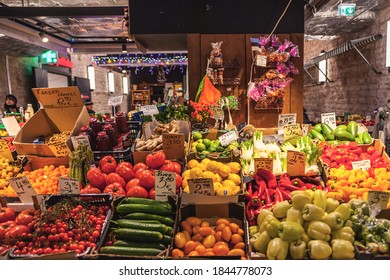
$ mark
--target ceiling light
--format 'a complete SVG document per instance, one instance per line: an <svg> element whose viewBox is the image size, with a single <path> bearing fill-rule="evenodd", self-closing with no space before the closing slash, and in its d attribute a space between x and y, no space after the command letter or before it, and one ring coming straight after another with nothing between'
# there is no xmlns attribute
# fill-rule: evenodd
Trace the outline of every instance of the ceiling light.
<svg viewBox="0 0 390 280"><path fill-rule="evenodd" d="M123 74L126 74L127 72L124 68L122 71Z"/></svg>
<svg viewBox="0 0 390 280"><path fill-rule="evenodd" d="M109 93L114 93L115 89L114 74L112 71L109 71L108 74L108 89Z"/></svg>
<svg viewBox="0 0 390 280"><path fill-rule="evenodd" d="M319 83L325 83L327 80L327 59L320 61L318 67L319 71L319 75L318 79ZM320 56L325 54L325 50L321 51Z"/></svg>
<svg viewBox="0 0 390 280"><path fill-rule="evenodd" d="M95 70L93 66L92 65L88 65L87 68L87 76L89 80L90 84L90 90L94 90L96 89L95 76Z"/></svg>
<svg viewBox="0 0 390 280"><path fill-rule="evenodd" d="M124 95L128 95L129 93L129 81L127 76L123 76L122 79L122 85L123 93Z"/></svg>
<svg viewBox="0 0 390 280"><path fill-rule="evenodd" d="M126 44L122 44L122 53L127 53L127 48Z"/></svg>
<svg viewBox="0 0 390 280"><path fill-rule="evenodd" d="M45 43L49 41L49 40L45 32L44 31L40 31L42 32L39 32L39 35L43 43L44 42Z"/></svg>

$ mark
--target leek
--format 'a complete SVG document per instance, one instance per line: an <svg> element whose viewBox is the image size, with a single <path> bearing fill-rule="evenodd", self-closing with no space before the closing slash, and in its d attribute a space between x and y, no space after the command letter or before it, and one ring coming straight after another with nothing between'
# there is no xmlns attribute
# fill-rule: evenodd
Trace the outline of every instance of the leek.
<svg viewBox="0 0 390 280"><path fill-rule="evenodd" d="M266 146L264 142L263 141L263 135L262 131L258 130L256 130L253 137L254 147L254 151L257 152L265 152L266 150Z"/></svg>

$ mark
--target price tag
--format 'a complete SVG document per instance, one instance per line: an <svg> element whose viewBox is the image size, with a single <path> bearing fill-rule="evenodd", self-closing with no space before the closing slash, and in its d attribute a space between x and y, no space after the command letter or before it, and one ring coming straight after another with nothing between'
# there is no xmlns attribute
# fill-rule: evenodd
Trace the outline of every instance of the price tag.
<svg viewBox="0 0 390 280"><path fill-rule="evenodd" d="M256 56L256 66L265 67L267 66L267 56L258 54Z"/></svg>
<svg viewBox="0 0 390 280"><path fill-rule="evenodd" d="M20 130L21 129L19 124L17 120L14 116L10 116L12 117L6 117L2 118L2 121L5 128L8 134L8 135L12 136L16 136Z"/></svg>
<svg viewBox="0 0 390 280"><path fill-rule="evenodd" d="M175 195L176 193L176 174L175 172L171 172L159 170L155 170L155 200L163 201L167 201L169 195Z"/></svg>
<svg viewBox="0 0 390 280"><path fill-rule="evenodd" d="M196 194L207 195L215 195L213 180L210 178L198 178L196 179L188 179L188 182L190 193Z"/></svg>
<svg viewBox="0 0 390 280"><path fill-rule="evenodd" d="M62 157L67 156L70 152L70 151L68 147L65 142L59 141L58 141L48 145L48 146L52 152L53 152L56 157Z"/></svg>
<svg viewBox="0 0 390 280"><path fill-rule="evenodd" d="M301 129L299 124L287 124L289 125L285 125L283 129L284 135L284 141L289 141L287 140L293 139L302 135Z"/></svg>
<svg viewBox="0 0 390 280"><path fill-rule="evenodd" d="M108 99L108 106L116 106L122 104L123 100L123 96L121 95L119 96L113 96Z"/></svg>
<svg viewBox="0 0 390 280"><path fill-rule="evenodd" d="M141 111L143 111L144 116L151 116L159 114L159 113L158 109L156 105L148 105L144 106L141 106Z"/></svg>
<svg viewBox="0 0 390 280"><path fill-rule="evenodd" d="M303 124L301 125L302 127L302 134L303 136L307 136L307 135L312 128L312 125L310 124Z"/></svg>
<svg viewBox="0 0 390 280"><path fill-rule="evenodd" d="M75 148L76 150L79 145L84 145L90 147L90 144L88 136L84 135L80 136L72 136L71 138L74 150Z"/></svg>
<svg viewBox="0 0 390 280"><path fill-rule="evenodd" d="M291 113L293 114L279 114L278 119L278 134L283 134L283 129L285 125L290 124L295 124L296 122L296 113Z"/></svg>
<svg viewBox="0 0 390 280"><path fill-rule="evenodd" d="M376 206L378 207L376 208L385 209L387 208L387 204L390 196L390 193L388 192L374 191L369 191L368 194L367 201L370 207L374 206L376 209L375 205Z"/></svg>
<svg viewBox="0 0 390 280"><path fill-rule="evenodd" d="M235 130L233 130L224 134L219 137L219 140L222 146L226 146L235 141L236 139L237 141L238 136Z"/></svg>
<svg viewBox="0 0 390 280"><path fill-rule="evenodd" d="M23 203L33 203L32 195L33 196L37 195L37 194L35 190L30 183L27 177L25 176L21 176L23 177L17 177L9 179L8 182L13 189L16 193L22 202Z"/></svg>
<svg viewBox="0 0 390 280"><path fill-rule="evenodd" d="M306 154L302 152L292 151L287 151L287 173L291 176L301 176L305 175L306 155Z"/></svg>
<svg viewBox="0 0 390 280"><path fill-rule="evenodd" d="M179 133L177 134L163 134L162 138L163 142L163 150L166 155L167 159L183 159L185 155L185 147L184 149L185 138L183 133Z"/></svg>
<svg viewBox="0 0 390 280"><path fill-rule="evenodd" d="M13 157L8 145L7 141L3 140L0 140L0 156L4 157L10 160L10 161L14 161Z"/></svg>
<svg viewBox="0 0 390 280"><path fill-rule="evenodd" d="M79 91L77 86L70 86L72 87L50 88L33 88L32 90L34 94L42 105L42 106L47 108L52 107L50 108L57 107L76 107L82 105L84 105Z"/></svg>
<svg viewBox="0 0 390 280"><path fill-rule="evenodd" d="M323 124L327 124L333 129L335 129L337 125L336 124L336 116L334 112L332 113L327 113L321 114L321 121Z"/></svg>
<svg viewBox="0 0 390 280"><path fill-rule="evenodd" d="M362 160L360 161L356 161L352 162L352 168L355 170L360 169L364 170L364 171L369 169L371 166L370 160Z"/></svg>
<svg viewBox="0 0 390 280"><path fill-rule="evenodd" d="M68 195L69 194L80 194L79 180L73 178L69 178L59 177L59 185L60 193Z"/></svg>
<svg viewBox="0 0 390 280"><path fill-rule="evenodd" d="M271 158L256 158L254 159L255 163L255 171L257 171L259 169L263 169L267 170L271 172L273 172L273 159Z"/></svg>
<svg viewBox="0 0 390 280"><path fill-rule="evenodd" d="M210 108L213 113L213 118L216 119L224 119L224 112L221 106L213 105L211 105Z"/></svg>

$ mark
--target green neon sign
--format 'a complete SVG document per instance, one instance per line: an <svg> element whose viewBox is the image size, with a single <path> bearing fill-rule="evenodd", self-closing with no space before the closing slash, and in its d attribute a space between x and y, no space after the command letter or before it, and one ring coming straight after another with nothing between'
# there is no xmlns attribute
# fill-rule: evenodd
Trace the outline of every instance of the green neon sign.
<svg viewBox="0 0 390 280"><path fill-rule="evenodd" d="M39 60L41 64L56 64L58 60L58 55L56 51L55 51L50 50L45 52L40 55Z"/></svg>

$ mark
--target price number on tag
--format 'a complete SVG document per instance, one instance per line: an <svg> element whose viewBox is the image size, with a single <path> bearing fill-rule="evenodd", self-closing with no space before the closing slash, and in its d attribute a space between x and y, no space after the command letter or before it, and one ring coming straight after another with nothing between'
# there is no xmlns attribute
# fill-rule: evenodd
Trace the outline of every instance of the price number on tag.
<svg viewBox="0 0 390 280"><path fill-rule="evenodd" d="M327 113L321 114L321 122L328 125L333 129L335 129L337 125L336 124L336 116L334 112L332 113Z"/></svg>
<svg viewBox="0 0 390 280"><path fill-rule="evenodd" d="M269 158L255 158L255 170L262 169L269 170L267 171L273 172L273 159Z"/></svg>
<svg viewBox="0 0 390 280"><path fill-rule="evenodd" d="M175 195L176 193L176 174L175 172L171 172L159 170L155 170L155 199L157 200L164 201L168 201L167 197L170 195Z"/></svg>
<svg viewBox="0 0 390 280"><path fill-rule="evenodd" d="M224 134L219 137L219 140L222 146L226 146L235 141L238 137L236 131L233 130L233 131L228 132Z"/></svg>
<svg viewBox="0 0 390 280"><path fill-rule="evenodd" d="M287 173L291 175L292 176L300 176L305 175L306 155L305 153L294 151L287 151Z"/></svg>
<svg viewBox="0 0 390 280"><path fill-rule="evenodd" d="M52 143L49 147L56 157L61 157L66 156L68 155L70 151L68 147L65 142L59 141L58 142Z"/></svg>
<svg viewBox="0 0 390 280"><path fill-rule="evenodd" d="M283 134L283 129L285 125L291 124L295 124L296 122L296 113L292 113L294 114L279 114L278 119L278 134Z"/></svg>
<svg viewBox="0 0 390 280"><path fill-rule="evenodd" d="M72 178L68 178L60 177L59 179L59 183L60 193L63 194L79 194L80 192L79 185L79 181L76 179Z"/></svg>
<svg viewBox="0 0 390 280"><path fill-rule="evenodd" d="M298 124L287 124L289 125L285 125L283 129L284 135L284 139L285 141L296 138L297 137L301 136L301 132L300 125Z"/></svg>
<svg viewBox="0 0 390 280"><path fill-rule="evenodd" d="M307 135L312 128L311 124L302 124L302 134L303 136L307 136Z"/></svg>
<svg viewBox="0 0 390 280"><path fill-rule="evenodd" d="M4 157L11 161L13 161L14 160L12 154L8 145L7 141L3 140L0 140L0 156Z"/></svg>
<svg viewBox="0 0 390 280"><path fill-rule="evenodd" d="M167 159L183 159L185 154L184 151L184 146L185 138L183 133L179 133L177 134L163 134L163 144L162 142L163 149L166 155Z"/></svg>
<svg viewBox="0 0 390 280"><path fill-rule="evenodd" d="M196 179L189 179L188 181L190 193L204 195L209 195L207 196L213 195L215 194L214 189L213 180L210 178L200 178Z"/></svg>
<svg viewBox="0 0 390 280"><path fill-rule="evenodd" d="M352 162L352 167L354 170L361 169L365 171L369 169L371 166L370 160L361 160L363 161L358 161Z"/></svg>
<svg viewBox="0 0 390 280"><path fill-rule="evenodd" d="M70 106L74 105L72 103L72 97L68 96L64 96L66 97L59 97L57 100L57 105L60 106Z"/></svg>
<svg viewBox="0 0 390 280"><path fill-rule="evenodd" d="M82 145L90 147L90 144L88 136L84 135L82 136L72 136L71 138L74 150L75 149L80 145Z"/></svg>
<svg viewBox="0 0 390 280"><path fill-rule="evenodd" d="M386 192L376 191L369 191L368 194L367 200L369 205L372 206L377 207L381 209L385 209L387 208L387 204L390 196L390 193Z"/></svg>
<svg viewBox="0 0 390 280"><path fill-rule="evenodd" d="M32 196L37 194L36 193L36 192L30 183L27 177L25 176L21 176L23 177L18 177L9 179L8 182L23 203L33 203Z"/></svg>

